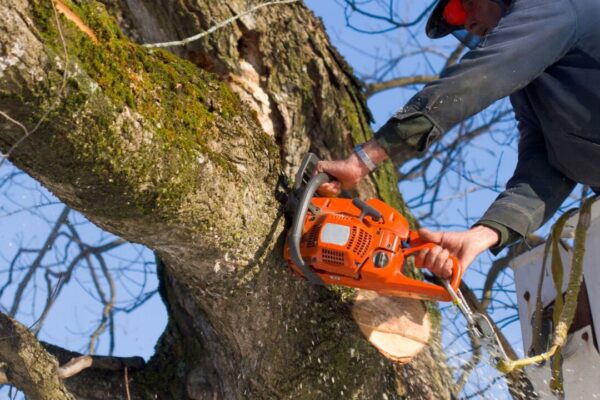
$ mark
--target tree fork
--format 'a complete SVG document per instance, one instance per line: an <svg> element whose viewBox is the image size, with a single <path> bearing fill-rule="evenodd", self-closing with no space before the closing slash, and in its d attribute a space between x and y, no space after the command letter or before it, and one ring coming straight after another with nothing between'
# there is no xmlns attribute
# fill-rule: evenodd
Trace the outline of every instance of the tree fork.
<svg viewBox="0 0 600 400"><path fill-rule="evenodd" d="M292 277L282 265L283 220L275 193L281 171L289 173L309 147L328 158L346 155L364 131L360 90L328 42L320 23L301 5L280 6L279 13L258 13L225 27L175 53L194 61L196 66L165 51L144 49L127 39L99 3L63 1L96 35L97 43L68 20L61 17L70 63L65 62L50 3L43 1L10 0L0 6L0 43L19 52L18 60L0 75L0 110L30 128L50 109L39 131L29 137L11 154L11 161L37 179L61 199L100 226L131 241L142 243L155 250L164 261L161 286L170 313L168 326L149 365L131 378L132 398L149 398L179 394L183 398L331 398L336 397L373 398L384 394L393 399L425 392L432 398L449 398L451 379L436 357L424 352L412 371L438 371L440 379L422 381L417 374L401 375L364 340L350 316L347 292L312 287ZM193 5L146 1L133 11L120 2L106 0L106 6L132 37L143 43L188 37L245 9L247 1L203 2ZM364 181L358 190L363 197L386 192L386 201L402 204L396 189L381 186L395 180L377 175L377 181ZM9 120L0 118L0 146L5 151L21 138L22 130ZM55 109L50 107L67 65L71 65L65 91ZM275 130L270 135L261 117L273 118ZM244 91L259 98L242 100ZM391 173L389 167L378 174Z"/></svg>

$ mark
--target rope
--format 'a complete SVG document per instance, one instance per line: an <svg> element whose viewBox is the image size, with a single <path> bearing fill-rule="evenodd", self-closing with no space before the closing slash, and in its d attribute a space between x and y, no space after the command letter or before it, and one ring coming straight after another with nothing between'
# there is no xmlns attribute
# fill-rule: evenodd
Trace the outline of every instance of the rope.
<svg viewBox="0 0 600 400"><path fill-rule="evenodd" d="M148 48L168 47L175 46L183 46L189 43L200 39L233 22L262 8L267 6L288 4L297 2L300 0L278 0L264 3L255 6L247 10L242 13L229 18L211 27L207 30L182 40L158 43L144 44L141 46Z"/></svg>

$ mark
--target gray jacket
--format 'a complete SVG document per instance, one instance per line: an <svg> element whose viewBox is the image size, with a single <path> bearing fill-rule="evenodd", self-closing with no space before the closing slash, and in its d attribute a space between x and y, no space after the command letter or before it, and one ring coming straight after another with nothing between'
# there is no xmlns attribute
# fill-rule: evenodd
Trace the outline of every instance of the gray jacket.
<svg viewBox="0 0 600 400"><path fill-rule="evenodd" d="M400 138L398 126L411 125L425 116L433 127L417 141L425 146L458 123L482 110L495 101L509 95L517 118L520 135L518 166L504 190L481 219L502 225L523 236L535 230L553 215L572 190L576 182L600 188L600 0L514 0L508 12L477 48L466 54L460 63L447 69L439 79L423 88L375 137L390 154L398 151L395 145Z"/></svg>

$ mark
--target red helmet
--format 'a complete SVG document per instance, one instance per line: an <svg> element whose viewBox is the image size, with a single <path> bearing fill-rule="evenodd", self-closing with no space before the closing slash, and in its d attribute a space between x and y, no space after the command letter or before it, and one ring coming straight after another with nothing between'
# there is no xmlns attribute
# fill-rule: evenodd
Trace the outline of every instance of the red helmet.
<svg viewBox="0 0 600 400"><path fill-rule="evenodd" d="M464 30L464 24L468 14L464 8L461 0L439 0L429 18L426 25L426 33L429 38L440 38L456 31ZM497 4L501 7L502 13L504 15L511 0L489 0ZM464 43L462 38L467 35L464 33L456 36Z"/></svg>
<svg viewBox="0 0 600 400"><path fill-rule="evenodd" d="M450 25L455 26L464 26L467 16L467 12L464 7L461 0L449 0L443 10L443 17L446 22Z"/></svg>

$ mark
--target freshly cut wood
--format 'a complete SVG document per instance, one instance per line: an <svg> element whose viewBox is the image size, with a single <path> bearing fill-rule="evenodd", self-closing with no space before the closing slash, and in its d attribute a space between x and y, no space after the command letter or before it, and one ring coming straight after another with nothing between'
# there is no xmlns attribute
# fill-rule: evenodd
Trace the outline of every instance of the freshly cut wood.
<svg viewBox="0 0 600 400"><path fill-rule="evenodd" d="M95 43L97 44L98 40L96 35L90 27L85 24L79 16L75 13L61 0L55 0L54 4L57 10L73 23L83 32Z"/></svg>
<svg viewBox="0 0 600 400"><path fill-rule="evenodd" d="M430 336L431 326L430 320L425 308L421 301L413 299L383 296L369 290L360 290L354 302L352 310L352 314L361 331L371 344L377 348L384 356L396 362L407 363L423 349L427 344Z"/></svg>

